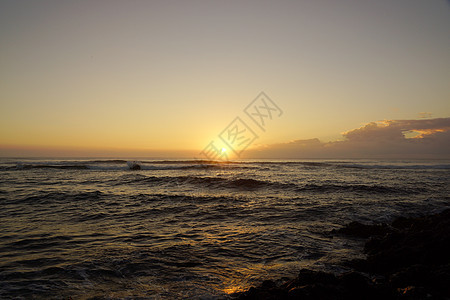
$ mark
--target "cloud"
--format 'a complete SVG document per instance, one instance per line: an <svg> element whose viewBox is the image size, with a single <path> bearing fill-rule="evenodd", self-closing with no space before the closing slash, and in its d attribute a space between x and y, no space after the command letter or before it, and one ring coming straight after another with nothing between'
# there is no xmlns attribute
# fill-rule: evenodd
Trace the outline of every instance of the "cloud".
<svg viewBox="0 0 450 300"><path fill-rule="evenodd" d="M420 112L418 115L419 118L430 118L432 117L432 113L430 112Z"/></svg>
<svg viewBox="0 0 450 300"><path fill-rule="evenodd" d="M301 140L263 146L251 149L245 152L246 157L263 158L395 158L399 159L442 158L450 159L450 118L436 118L434 119L406 120L387 120L369 123L359 128L350 130L342 133L344 140L324 143L317 139Z"/></svg>

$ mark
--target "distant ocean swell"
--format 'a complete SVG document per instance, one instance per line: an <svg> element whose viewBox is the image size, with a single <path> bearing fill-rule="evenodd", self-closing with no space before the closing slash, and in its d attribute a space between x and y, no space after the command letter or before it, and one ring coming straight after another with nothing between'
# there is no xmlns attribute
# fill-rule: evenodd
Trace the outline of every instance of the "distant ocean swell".
<svg viewBox="0 0 450 300"><path fill-rule="evenodd" d="M199 160L164 160L160 161L139 161L138 163L142 170L180 170L203 169L261 169L269 167L286 165L316 168L345 168L368 169L450 169L450 164L445 163L421 164L394 164L360 163L341 161L319 162L274 161L236 162L222 162ZM10 162L6 165L0 166L0 170L20 170L35 169L88 170L124 170L129 169L127 160L92 160L88 161L70 161L48 162L26 162L22 161L14 162Z"/></svg>

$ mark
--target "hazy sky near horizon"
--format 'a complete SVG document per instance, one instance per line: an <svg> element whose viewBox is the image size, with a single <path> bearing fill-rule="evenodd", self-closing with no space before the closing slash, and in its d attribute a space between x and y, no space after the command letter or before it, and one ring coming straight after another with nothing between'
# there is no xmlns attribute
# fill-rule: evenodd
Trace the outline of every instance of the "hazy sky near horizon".
<svg viewBox="0 0 450 300"><path fill-rule="evenodd" d="M0 0L0 145L9 149L26 148L148 149L200 150L223 130L263 90L283 111L283 115L272 122L265 132L258 132L259 138L254 144L272 144L317 138L324 142L342 139L341 133L364 126L370 122L384 120L412 120L421 117L445 118L450 116L450 6L447 0L377 0L225 1L8 1Z"/></svg>

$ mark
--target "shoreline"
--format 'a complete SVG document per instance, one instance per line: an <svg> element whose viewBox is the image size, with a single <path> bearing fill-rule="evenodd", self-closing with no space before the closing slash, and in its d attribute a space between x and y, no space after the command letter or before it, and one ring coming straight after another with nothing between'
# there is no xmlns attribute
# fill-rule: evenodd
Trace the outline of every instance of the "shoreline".
<svg viewBox="0 0 450 300"><path fill-rule="evenodd" d="M439 213L420 217L409 218L399 217L389 224L364 225L358 222L352 222L337 230L333 230L331 234L362 238L366 239L363 253L368 256L364 259L359 259L343 262L344 266L351 267L352 271L337 275L331 273L301 269L297 277L278 285L278 281L268 280L256 287L252 287L246 291L230 295L232 299L246 300L255 299L450 299L450 209L446 209Z"/></svg>

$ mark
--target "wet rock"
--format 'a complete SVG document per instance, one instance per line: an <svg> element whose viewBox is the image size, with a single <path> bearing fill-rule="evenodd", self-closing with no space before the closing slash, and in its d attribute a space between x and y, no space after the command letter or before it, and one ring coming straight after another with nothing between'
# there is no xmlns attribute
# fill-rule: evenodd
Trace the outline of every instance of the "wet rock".
<svg viewBox="0 0 450 300"><path fill-rule="evenodd" d="M304 290L305 286L301 286L299 287L295 287L291 288L288 292L288 299L291 300L297 299L306 298L305 292Z"/></svg>
<svg viewBox="0 0 450 300"><path fill-rule="evenodd" d="M287 299L288 293L288 291L279 288L275 286L268 286L264 284L260 286L255 288L255 287L250 288L248 291L237 295L237 299L258 300L262 299L263 300Z"/></svg>
<svg viewBox="0 0 450 300"><path fill-rule="evenodd" d="M439 214L417 218L399 218L390 225L366 225L353 222L335 233L363 237L372 237L365 245L365 251L368 255L366 259L355 260L349 263L355 270L338 276L325 272L302 269L296 278L290 280L278 286L274 281L266 281L260 286L238 295L238 299L370 299L450 299L450 208Z"/></svg>
<svg viewBox="0 0 450 300"><path fill-rule="evenodd" d="M130 170L141 170L141 166L137 164L133 165L130 167Z"/></svg>
<svg viewBox="0 0 450 300"><path fill-rule="evenodd" d="M397 298L401 299L416 300L421 300L429 298L430 299L435 299L432 295L427 293L425 289L422 287L410 286L408 286L404 288L398 288L397 290L399 297Z"/></svg>
<svg viewBox="0 0 450 300"><path fill-rule="evenodd" d="M402 222L403 229L396 232L390 233L381 238L377 237L373 238L366 243L364 251L368 254L367 265L371 271L381 273L387 273L394 272L400 269L419 264L426 265L438 265L445 264L450 262L450 225L450 209L439 214L410 220ZM406 222L410 224L405 227Z"/></svg>
<svg viewBox="0 0 450 300"><path fill-rule="evenodd" d="M319 271L314 271L306 269L302 269L297 278L289 281L277 287L273 281L265 281L261 286L254 288L240 295L239 299L376 299L371 292L371 283L366 277L359 273L355 272L351 272L343 274L337 277L333 274Z"/></svg>
<svg viewBox="0 0 450 300"><path fill-rule="evenodd" d="M319 282L325 284L335 284L337 283L337 279L335 275L328 273L320 271L314 271L306 269L302 269L299 273L298 278L299 284L302 285L313 284Z"/></svg>
<svg viewBox="0 0 450 300"><path fill-rule="evenodd" d="M356 221L353 221L342 228L337 230L333 230L331 233L335 234L339 234L363 238L367 238L371 236L382 236L392 231L392 229L386 224L367 225Z"/></svg>
<svg viewBox="0 0 450 300"><path fill-rule="evenodd" d="M140 162L134 161L128 161L127 164L130 170L141 170L141 167Z"/></svg>

